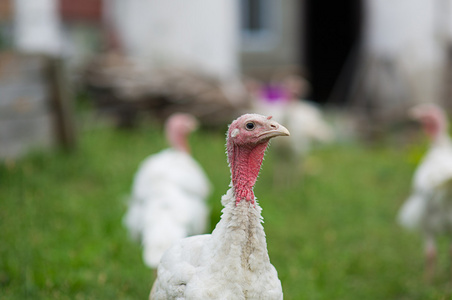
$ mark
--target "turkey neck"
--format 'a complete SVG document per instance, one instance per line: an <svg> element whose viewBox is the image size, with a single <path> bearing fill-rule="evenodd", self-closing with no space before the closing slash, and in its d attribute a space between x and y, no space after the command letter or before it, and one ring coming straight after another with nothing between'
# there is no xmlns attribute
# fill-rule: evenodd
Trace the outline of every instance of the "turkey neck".
<svg viewBox="0 0 452 300"><path fill-rule="evenodd" d="M243 274L243 270L255 270L264 266L269 260L264 229L262 225L261 208L255 201L253 190L263 159L264 153L269 141L263 143L247 147L234 145L233 143L227 143L228 159L231 170L231 183L232 187L222 198L223 207L221 219L212 234L212 239L217 250L212 252L223 257L228 258L212 267L221 269L221 265L227 265L229 269L234 270L235 274Z"/></svg>
<svg viewBox="0 0 452 300"><path fill-rule="evenodd" d="M442 133L444 134L440 134L431 139L431 148L434 149L440 148L441 149L445 147L452 147L452 142L448 134L446 133Z"/></svg>
<svg viewBox="0 0 452 300"><path fill-rule="evenodd" d="M167 139L171 147L175 149L183 152L190 153L190 148L188 142L188 138L186 133L180 132L169 131L168 133L167 131Z"/></svg>
<svg viewBox="0 0 452 300"><path fill-rule="evenodd" d="M234 193L236 202L236 206L243 200L249 201L254 205L254 196L253 189L261 167L264 155L268 142L264 142L259 144L246 146L228 145L228 159L230 164L231 172L232 184L234 188Z"/></svg>
<svg viewBox="0 0 452 300"><path fill-rule="evenodd" d="M237 205L233 186L222 198L223 207L221 219L212 233L210 252L211 258L217 262L210 265L212 271L219 274L224 274L226 269L238 282L247 283L248 277L248 271L254 272L262 268L266 268L270 261L268 255L265 234L262 224L261 209L258 203L252 203L249 201L241 201Z"/></svg>
<svg viewBox="0 0 452 300"><path fill-rule="evenodd" d="M430 137L433 146L439 146L447 144L451 143L450 142L450 138L447 131L447 125L443 124L438 121L437 123L425 124L424 126L428 136Z"/></svg>
<svg viewBox="0 0 452 300"><path fill-rule="evenodd" d="M446 118L440 113L432 113L424 118L422 122L425 131L431 140L433 145L440 145L445 144L450 142L450 139L448 135L448 122Z"/></svg>

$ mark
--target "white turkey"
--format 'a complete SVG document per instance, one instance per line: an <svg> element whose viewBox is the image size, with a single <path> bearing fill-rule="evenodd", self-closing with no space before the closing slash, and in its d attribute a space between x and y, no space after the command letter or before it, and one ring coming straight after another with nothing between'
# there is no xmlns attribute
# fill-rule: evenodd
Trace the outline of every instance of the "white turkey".
<svg viewBox="0 0 452 300"><path fill-rule="evenodd" d="M433 275L437 252L436 245L436 237L441 234L452 234L452 143L447 131L448 123L446 115L441 108L433 104L420 104L411 109L410 114L416 119L420 121L431 141L430 148L415 172L413 180L412 193L400 210L398 217L399 222L406 228L419 230L424 235L425 241L426 269L425 277L429 280Z"/></svg>
<svg viewBox="0 0 452 300"><path fill-rule="evenodd" d="M197 128L197 121L192 115L181 113L176 113L167 120L165 127L167 139L171 147L148 157L141 164L134 178L131 199L128 210L123 221L133 238L140 239L143 247L143 258L146 265L152 268L157 267L164 252L171 246L180 239L192 235L205 233L208 224L209 212L206 202L211 190L211 185L202 168L191 156L187 139L189 134Z"/></svg>
<svg viewBox="0 0 452 300"><path fill-rule="evenodd" d="M228 160L231 171L231 181L230 188L221 200L223 207L221 219L211 234L195 236L183 239L165 253L158 268L158 275L151 292L150 299L279 299L283 299L282 287L275 268L270 262L262 220L261 209L255 198L253 188L260 170L266 148L271 138L278 136L289 136L288 130L276 122L270 117L254 114L244 114L230 124L227 136L227 152Z"/></svg>

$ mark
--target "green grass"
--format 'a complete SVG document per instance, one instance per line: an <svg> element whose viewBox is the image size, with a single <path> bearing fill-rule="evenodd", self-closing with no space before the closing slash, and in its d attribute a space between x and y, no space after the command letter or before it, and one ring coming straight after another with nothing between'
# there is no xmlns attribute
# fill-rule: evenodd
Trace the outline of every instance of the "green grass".
<svg viewBox="0 0 452 300"><path fill-rule="evenodd" d="M409 192L412 173L425 145L399 147L384 146L371 148L353 144L330 146L316 151L304 163L304 171L301 176L294 167L286 167L269 148L255 191L262 207L270 257L279 274L286 299L450 299L452 287L449 283L449 263L447 255L447 241L441 240L441 254L437 277L433 283L427 285L423 280L423 258L421 236L404 231L395 222L396 213ZM103 127L82 131L78 150L71 154L57 152L32 154L19 161L0 164L0 299L147 299L153 280L153 273L142 264L140 246L130 240L121 222L134 173L139 163L144 157L165 147L165 142L159 130L149 125L132 132L117 131ZM220 197L228 188L229 174L224 151L224 133L200 131L191 138L194 156L203 165L215 188L210 200L213 227L219 219L221 206Z"/></svg>

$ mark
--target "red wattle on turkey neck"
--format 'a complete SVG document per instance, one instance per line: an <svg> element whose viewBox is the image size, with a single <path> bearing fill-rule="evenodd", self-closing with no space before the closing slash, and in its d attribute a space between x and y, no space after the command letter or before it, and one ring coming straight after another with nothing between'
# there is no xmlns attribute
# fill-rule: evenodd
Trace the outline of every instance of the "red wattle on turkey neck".
<svg viewBox="0 0 452 300"><path fill-rule="evenodd" d="M265 151L268 145L268 141L256 145L242 146L234 145L232 151L230 154L230 162L232 178L232 183L234 187L236 201L236 205L242 200L251 201L252 205L255 202L254 197L253 188L257 179L262 163Z"/></svg>

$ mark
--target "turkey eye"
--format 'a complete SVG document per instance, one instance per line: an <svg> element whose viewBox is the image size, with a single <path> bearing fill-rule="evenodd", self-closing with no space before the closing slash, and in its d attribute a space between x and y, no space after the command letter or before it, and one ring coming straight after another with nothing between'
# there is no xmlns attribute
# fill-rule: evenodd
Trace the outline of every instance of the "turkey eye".
<svg viewBox="0 0 452 300"><path fill-rule="evenodd" d="M249 130L253 130L255 128L255 124L251 122L248 122L246 125L246 129Z"/></svg>

